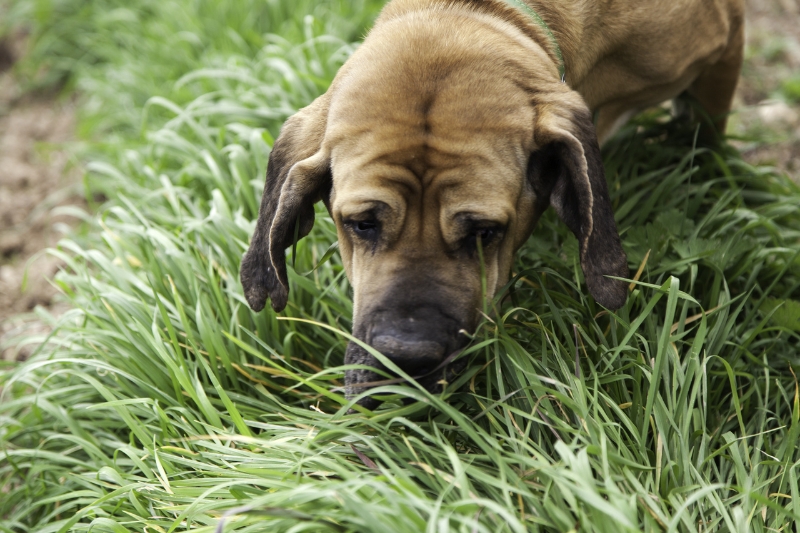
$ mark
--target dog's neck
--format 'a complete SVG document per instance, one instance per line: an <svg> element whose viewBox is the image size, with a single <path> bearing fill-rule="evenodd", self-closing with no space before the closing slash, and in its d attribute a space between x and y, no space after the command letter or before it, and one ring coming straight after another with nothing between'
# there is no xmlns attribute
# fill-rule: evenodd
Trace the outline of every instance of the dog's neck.
<svg viewBox="0 0 800 533"><path fill-rule="evenodd" d="M561 49L555 36L552 32L544 19L527 3L522 0L505 0L511 5L521 10L532 18L535 23L544 29L548 36L551 45L554 49L558 60L558 66L561 77L561 81L565 83L565 78L566 74L565 70L565 66Z"/></svg>

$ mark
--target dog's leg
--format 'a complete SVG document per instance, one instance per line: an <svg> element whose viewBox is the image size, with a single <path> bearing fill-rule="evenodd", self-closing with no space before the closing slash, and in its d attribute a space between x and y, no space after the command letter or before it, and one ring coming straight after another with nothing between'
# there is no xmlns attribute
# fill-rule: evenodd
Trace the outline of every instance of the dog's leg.
<svg viewBox="0 0 800 533"><path fill-rule="evenodd" d="M743 58L744 38L744 25L739 21L738 27L733 31L727 48L718 62L706 69L690 86L687 91L687 95L698 103L705 112L706 117L697 117L701 124L700 136L703 141L713 141L724 133L727 121L727 116L731 108L733 98L739 77Z"/></svg>

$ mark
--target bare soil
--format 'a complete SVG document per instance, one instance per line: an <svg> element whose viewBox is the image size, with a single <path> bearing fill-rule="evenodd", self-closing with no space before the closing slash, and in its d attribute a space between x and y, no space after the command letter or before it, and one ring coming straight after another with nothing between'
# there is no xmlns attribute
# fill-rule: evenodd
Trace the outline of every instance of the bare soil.
<svg viewBox="0 0 800 533"><path fill-rule="evenodd" d="M793 99L786 94L785 87L787 80L796 79L800 85L800 0L746 0L746 28L747 44L745 60L728 132L750 140L734 142L748 162L760 165L771 165L787 173L795 182L800 183L800 94Z"/></svg>
<svg viewBox="0 0 800 533"><path fill-rule="evenodd" d="M16 339L48 331L42 319L31 313L38 305L57 315L64 307L56 304L56 291L49 281L59 268L59 261L43 252L49 247L53 247L74 218L53 215L53 208L65 205L85 206L80 185L81 172L70 162L69 143L74 139L75 117L73 102L52 96L24 94L12 70L14 63L24 52L25 36L18 33L0 42L0 359L8 360L25 357L32 345L20 346Z"/></svg>
<svg viewBox="0 0 800 533"><path fill-rule="evenodd" d="M41 252L55 244L72 221L67 217L53 215L53 208L65 205L85 206L80 185L81 171L70 159L70 143L74 141L75 121L74 101L51 96L23 94L13 72L13 65L24 53L25 35L17 34L0 42L0 361L24 358L35 344L20 345L17 339L48 331L45 321L30 312L38 307L57 316L65 307L58 303L57 291L49 281L61 265L56 259ZM730 132L744 138L736 143L750 163L772 165L786 172L800 184L800 99L787 98L782 88L785 81L800 74L800 0L747 0L747 54L730 124ZM27 285L22 287L27 271Z"/></svg>

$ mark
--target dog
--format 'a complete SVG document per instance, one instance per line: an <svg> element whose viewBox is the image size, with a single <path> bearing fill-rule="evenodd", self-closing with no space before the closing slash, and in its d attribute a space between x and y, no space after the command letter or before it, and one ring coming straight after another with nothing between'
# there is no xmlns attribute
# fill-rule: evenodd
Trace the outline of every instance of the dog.
<svg viewBox="0 0 800 533"><path fill-rule="evenodd" d="M700 121L703 136L724 132L743 56L743 0L498 0L393 0L386 5L365 40L338 72L328 91L286 121L270 155L264 192L252 242L242 261L240 275L248 306L259 312L269 298L276 313L286 307L289 289L284 250L312 230L315 202L322 200L335 222L343 265L354 291L353 334L433 391L450 357L468 342L464 332L475 329L484 298L492 298L508 280L515 251L527 240L543 211L550 205L579 241L581 265L589 292L600 305L613 310L625 305L627 291L628 266L612 212L599 146L637 111L679 97L693 99L711 120ZM357 343L349 343L344 363L364 366L345 372L346 392L351 399L381 379L382 365ZM368 394L358 401L367 407L376 404Z"/></svg>

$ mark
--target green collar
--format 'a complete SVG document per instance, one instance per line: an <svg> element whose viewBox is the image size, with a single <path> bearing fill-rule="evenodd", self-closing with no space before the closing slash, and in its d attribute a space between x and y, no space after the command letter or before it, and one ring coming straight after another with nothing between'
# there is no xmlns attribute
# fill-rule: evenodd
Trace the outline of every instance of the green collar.
<svg viewBox="0 0 800 533"><path fill-rule="evenodd" d="M540 26L546 32L555 50L559 62L558 67L562 82L565 82L565 65L560 47L554 35L546 23L536 11L527 4L521 0L505 0L510 4L520 9L532 17L539 27Z"/></svg>

